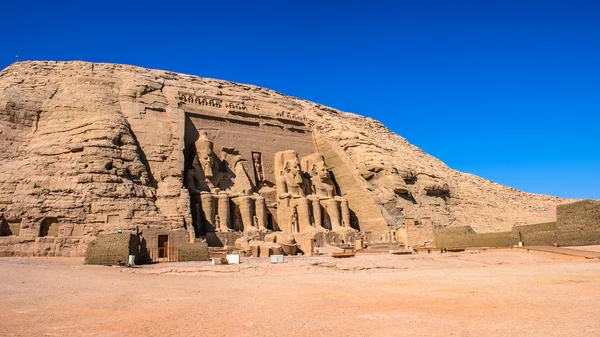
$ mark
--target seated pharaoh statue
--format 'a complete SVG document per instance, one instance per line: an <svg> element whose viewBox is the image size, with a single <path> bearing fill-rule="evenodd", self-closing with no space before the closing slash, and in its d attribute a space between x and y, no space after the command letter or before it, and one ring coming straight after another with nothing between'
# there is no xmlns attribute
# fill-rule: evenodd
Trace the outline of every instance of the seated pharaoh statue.
<svg viewBox="0 0 600 337"><path fill-rule="evenodd" d="M223 180L225 174L219 170L213 150L213 142L209 140L206 131L202 130L199 133L199 138L195 143L196 153L192 163L193 169L189 171L188 175L192 178L192 182L199 191L216 192L220 182Z"/></svg>
<svg viewBox="0 0 600 337"><path fill-rule="evenodd" d="M305 190L306 186L300 168L300 164L297 155L295 151L289 150L291 151L277 152L275 161L279 168L278 172L279 174L276 181L277 192L278 198L282 198L293 197L291 198L305 197Z"/></svg>
<svg viewBox="0 0 600 337"><path fill-rule="evenodd" d="M347 199L340 196L336 196L337 192L322 154L316 153L302 158L302 169L310 175L310 185L312 203L313 217L317 228L324 226L324 221L321 211L321 206L324 208L328 216L332 231L355 231L350 225L350 211Z"/></svg>
<svg viewBox="0 0 600 337"><path fill-rule="evenodd" d="M236 228L243 228L243 232L251 232L266 231L266 206L264 198L259 195L252 195L253 187L243 166L245 161L235 149L229 148L222 148L222 158L217 158L213 150L213 142L209 140L206 131L200 130L198 139L195 143L196 153L192 163L192 168L186 171L185 183L190 193L191 209L197 232L229 232ZM240 221L236 221L231 215L231 207L236 207L241 215Z"/></svg>
<svg viewBox="0 0 600 337"><path fill-rule="evenodd" d="M277 214L279 226L284 232L293 233L311 232L317 230L311 222L310 209L310 202L306 197L306 182L300 169L300 163L296 151L292 150L276 152L274 162L275 166L277 195L278 201Z"/></svg>
<svg viewBox="0 0 600 337"><path fill-rule="evenodd" d="M193 214L194 226L197 232L229 231L227 224L227 217L219 219L214 211L215 207L213 194L218 193L218 185L225 175L216 168L215 156L213 150L213 144L208 138L206 132L201 130L197 141L195 142L196 154L193 159L192 168L186 171L185 184L190 193L191 205L191 210Z"/></svg>

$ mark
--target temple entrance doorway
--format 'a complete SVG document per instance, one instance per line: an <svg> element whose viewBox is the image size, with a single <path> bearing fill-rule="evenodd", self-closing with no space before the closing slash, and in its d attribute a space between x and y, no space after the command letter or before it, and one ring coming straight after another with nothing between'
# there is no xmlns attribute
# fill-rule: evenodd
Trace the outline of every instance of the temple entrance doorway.
<svg viewBox="0 0 600 337"><path fill-rule="evenodd" d="M158 238L158 257L161 258L169 258L168 235L159 235Z"/></svg>

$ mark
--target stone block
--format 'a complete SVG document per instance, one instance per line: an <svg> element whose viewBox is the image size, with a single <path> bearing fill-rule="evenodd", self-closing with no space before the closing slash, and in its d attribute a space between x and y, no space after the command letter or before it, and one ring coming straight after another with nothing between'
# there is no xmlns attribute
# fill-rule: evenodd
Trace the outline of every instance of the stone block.
<svg viewBox="0 0 600 337"><path fill-rule="evenodd" d="M284 263L284 255L271 255L270 258L271 263Z"/></svg>
<svg viewBox="0 0 600 337"><path fill-rule="evenodd" d="M226 257L228 264L239 264L240 262L240 255L238 254L227 254Z"/></svg>
<svg viewBox="0 0 600 337"><path fill-rule="evenodd" d="M139 256L137 235L135 236L129 233L118 233L113 234L108 234L100 235L93 241L89 245L85 254L85 264L114 265L125 265L129 260L129 255L134 255Z"/></svg>
<svg viewBox="0 0 600 337"><path fill-rule="evenodd" d="M178 261L182 262L191 261L209 261L209 255L208 246L206 243L198 242L192 243L182 244L178 246Z"/></svg>

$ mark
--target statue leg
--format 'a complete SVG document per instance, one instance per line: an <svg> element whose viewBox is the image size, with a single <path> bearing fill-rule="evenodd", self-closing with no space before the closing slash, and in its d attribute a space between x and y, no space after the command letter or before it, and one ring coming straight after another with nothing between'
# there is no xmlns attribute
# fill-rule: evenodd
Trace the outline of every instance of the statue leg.
<svg viewBox="0 0 600 337"><path fill-rule="evenodd" d="M348 230L356 231L355 229L351 227L350 212L350 211L347 198L338 198L341 202L340 207L341 205L342 222L342 226Z"/></svg>
<svg viewBox="0 0 600 337"><path fill-rule="evenodd" d="M253 232L259 231L257 230L259 229L253 226L252 202L252 198L248 196L240 196L239 199L239 208L241 215L244 229L244 233Z"/></svg>
<svg viewBox="0 0 600 337"><path fill-rule="evenodd" d="M312 211L314 222L313 226L316 230L325 232L327 229L323 227L323 218L320 199L318 197L314 196L309 196L309 200L311 200L312 206Z"/></svg>
<svg viewBox="0 0 600 337"><path fill-rule="evenodd" d="M310 202L306 197L301 197L296 200L297 204L298 218L299 231L300 233L304 232L308 232L315 229L311 226L310 219Z"/></svg>
<svg viewBox="0 0 600 337"><path fill-rule="evenodd" d="M255 210L256 216L258 220L258 226L259 230L263 231L267 231L266 224L267 211L266 202L264 197L256 197L255 200Z"/></svg>
<svg viewBox="0 0 600 337"><path fill-rule="evenodd" d="M204 222L205 228L204 226L206 232L214 232L215 230L214 221L215 223L215 203L213 194L203 192L201 195L201 201L202 211L204 215Z"/></svg>
<svg viewBox="0 0 600 337"><path fill-rule="evenodd" d="M229 228L230 224L230 210L229 197L227 193L219 193L218 198L218 214L220 218L219 228L217 230L221 232L228 232L233 231Z"/></svg>
<svg viewBox="0 0 600 337"><path fill-rule="evenodd" d="M341 225L341 214L340 210L339 201L334 199L328 199L324 201L326 211L329 216L331 222L331 226L333 231L339 231L344 228Z"/></svg>
<svg viewBox="0 0 600 337"><path fill-rule="evenodd" d="M292 206L289 198L285 198L278 201L277 210L277 222L280 228L280 230L286 233L292 233L291 218L291 210Z"/></svg>

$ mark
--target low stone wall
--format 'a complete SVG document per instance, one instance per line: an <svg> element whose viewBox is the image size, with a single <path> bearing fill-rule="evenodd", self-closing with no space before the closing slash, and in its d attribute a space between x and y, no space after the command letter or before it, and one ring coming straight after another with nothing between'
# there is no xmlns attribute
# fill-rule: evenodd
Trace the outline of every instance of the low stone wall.
<svg viewBox="0 0 600 337"><path fill-rule="evenodd" d="M197 242L195 243L191 243L183 244L178 247L178 262L195 261L205 261L209 260L208 243Z"/></svg>
<svg viewBox="0 0 600 337"><path fill-rule="evenodd" d="M557 206L557 221L530 225L516 226L509 232L485 233L477 233L469 226L441 229L437 227L434 231L436 246L442 248L491 247L510 247L522 242L524 246L538 246L558 244L562 246L572 246L600 244L600 201L586 200L578 202Z"/></svg>
<svg viewBox="0 0 600 337"><path fill-rule="evenodd" d="M552 245L557 242L556 233L556 222L550 222L546 223L543 223L531 225L514 226L510 233L516 234L519 241L523 242L523 245L528 246L545 246Z"/></svg>
<svg viewBox="0 0 600 337"><path fill-rule="evenodd" d="M438 229L434 230L436 247L441 248L455 248L478 247L510 247L518 244L519 240L518 233L512 232L477 233L469 226L458 227L445 229Z"/></svg>
<svg viewBox="0 0 600 337"><path fill-rule="evenodd" d="M139 256L139 246L138 237L129 233L116 233L114 234L108 234L100 235L93 241L89 244L85 256L85 264L110 265L128 264L129 255L134 255Z"/></svg>
<svg viewBox="0 0 600 337"><path fill-rule="evenodd" d="M557 231L557 241L560 245L567 246L589 245L600 244L600 200L585 200L569 204L557 206L557 219L556 223Z"/></svg>
<svg viewBox="0 0 600 337"><path fill-rule="evenodd" d="M519 240L518 236L511 232L495 232L491 233L479 233L473 236L473 247L511 247L518 244Z"/></svg>
<svg viewBox="0 0 600 337"><path fill-rule="evenodd" d="M468 247L473 247L474 243L473 237L477 233L469 226L459 226L461 227L443 228L434 228L434 234L436 245L436 247L445 248Z"/></svg>

